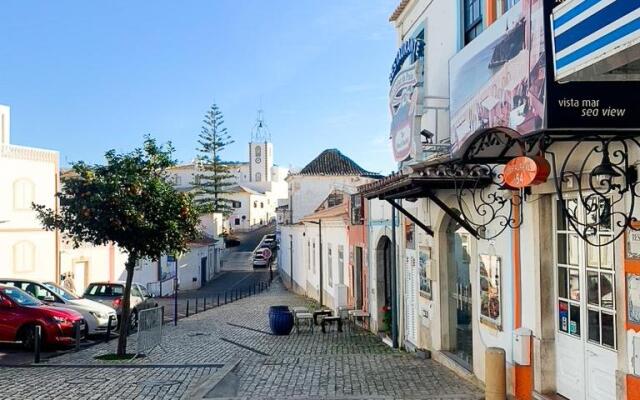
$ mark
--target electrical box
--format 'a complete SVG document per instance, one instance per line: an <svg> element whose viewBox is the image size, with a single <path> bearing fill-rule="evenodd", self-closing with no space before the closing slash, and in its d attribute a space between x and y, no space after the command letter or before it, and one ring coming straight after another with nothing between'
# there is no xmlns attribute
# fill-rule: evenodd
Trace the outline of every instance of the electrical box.
<svg viewBox="0 0 640 400"><path fill-rule="evenodd" d="M632 358L633 374L637 376L640 376L640 336L633 336L633 353Z"/></svg>
<svg viewBox="0 0 640 400"><path fill-rule="evenodd" d="M525 366L530 365L531 349L531 339L532 331L527 328L519 328L514 331L513 336L513 360L516 364Z"/></svg>

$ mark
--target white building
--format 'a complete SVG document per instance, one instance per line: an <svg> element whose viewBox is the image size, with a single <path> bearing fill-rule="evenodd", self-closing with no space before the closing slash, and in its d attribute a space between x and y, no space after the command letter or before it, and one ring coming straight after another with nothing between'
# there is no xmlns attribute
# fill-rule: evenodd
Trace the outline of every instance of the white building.
<svg viewBox="0 0 640 400"><path fill-rule="evenodd" d="M58 255L59 245L57 232L44 231L32 208L32 203L41 204L52 209L57 209L57 199L55 195L58 190L59 178L59 156L58 152L14 145L10 142L10 109L6 106L0 106L0 189L0 252L0 277L18 277L54 281L58 281L60 276L60 268Z"/></svg>
<svg viewBox="0 0 640 400"><path fill-rule="evenodd" d="M322 301L323 305L335 308L348 305L349 295L353 296L354 289L349 268L349 258L353 250L349 232L351 195L357 192L357 185L375 181L380 175L365 170L336 149L330 149L324 151L298 173L290 175L286 180L291 184L289 207L293 204L293 209L281 206L279 229L280 235L279 270L285 284L298 293L320 300L320 287L322 287Z"/></svg>
<svg viewBox="0 0 640 400"><path fill-rule="evenodd" d="M263 113L259 112L258 119L252 133L251 140L248 146L248 152L249 162L228 162L229 173L233 175L233 186L227 189L230 193L224 197L233 201L234 212L220 224L221 217L214 215L204 217L203 225L208 226L212 224L219 229L223 226L232 230L248 230L269 224L276 220L276 209L279 200L288 198L288 185L286 180L288 169L275 165L270 134L262 117ZM196 174L200 174L196 162L192 162L173 167L169 169L170 176L175 186L181 190L192 190ZM215 235L222 232L216 229Z"/></svg>

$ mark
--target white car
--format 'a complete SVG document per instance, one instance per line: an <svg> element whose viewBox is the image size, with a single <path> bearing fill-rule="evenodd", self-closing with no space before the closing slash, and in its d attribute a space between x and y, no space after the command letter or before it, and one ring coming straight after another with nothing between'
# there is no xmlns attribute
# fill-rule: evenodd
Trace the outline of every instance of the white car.
<svg viewBox="0 0 640 400"><path fill-rule="evenodd" d="M117 317L116 312L113 308L91 300L81 298L52 282L40 282L32 280L18 279L0 279L0 283L20 288L35 297L49 305L73 310L79 312L83 317L86 322L86 330L85 334L92 335L106 332L109 319L111 315L111 324L112 330L115 330L117 325Z"/></svg>

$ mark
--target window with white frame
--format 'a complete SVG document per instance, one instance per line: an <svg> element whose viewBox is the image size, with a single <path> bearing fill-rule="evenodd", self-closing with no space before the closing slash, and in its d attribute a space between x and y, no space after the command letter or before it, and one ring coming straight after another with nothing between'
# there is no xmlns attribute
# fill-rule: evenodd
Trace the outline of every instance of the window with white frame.
<svg viewBox="0 0 640 400"><path fill-rule="evenodd" d="M13 205L15 210L23 211L26 210L31 210L31 206L35 199L35 186L31 180L24 178L22 178L15 181L13 185Z"/></svg>
<svg viewBox="0 0 640 400"><path fill-rule="evenodd" d="M333 286L333 272L332 255L332 251L331 244L327 244L327 268L328 286L331 287Z"/></svg>
<svg viewBox="0 0 640 400"><path fill-rule="evenodd" d="M311 270L311 245L309 240L307 240L307 247L306 260L306 264L308 268L308 270Z"/></svg>
<svg viewBox="0 0 640 400"><path fill-rule="evenodd" d="M13 268L15 273L33 272L35 269L35 246L32 242L28 241L22 241L17 243L13 247Z"/></svg>
<svg viewBox="0 0 640 400"><path fill-rule="evenodd" d="M255 175L255 181L260 182L261 180L261 173L259 172L258 171Z"/></svg>
<svg viewBox="0 0 640 400"><path fill-rule="evenodd" d="M340 284L344 284L344 267L345 269L344 262L344 246L340 245L338 247L338 282Z"/></svg>
<svg viewBox="0 0 640 400"><path fill-rule="evenodd" d="M312 271L315 275L316 269L316 246L315 239L312 244Z"/></svg>

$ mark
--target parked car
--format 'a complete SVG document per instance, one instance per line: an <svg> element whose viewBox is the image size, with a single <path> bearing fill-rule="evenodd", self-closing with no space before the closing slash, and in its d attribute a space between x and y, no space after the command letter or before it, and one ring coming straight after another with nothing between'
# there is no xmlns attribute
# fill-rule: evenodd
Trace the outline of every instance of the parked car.
<svg viewBox="0 0 640 400"><path fill-rule="evenodd" d="M13 342L20 342L25 349L32 349L35 343L36 326L40 326L42 330L42 343L46 345L60 345L69 346L75 344L75 324L79 322L81 331L85 330L85 323L80 313L64 308L49 306L17 287L0 284L0 341Z"/></svg>
<svg viewBox="0 0 640 400"><path fill-rule="evenodd" d="M81 298L52 282L39 282L34 280L20 279L0 279L0 284L5 284L19 288L48 305L61 308L71 309L80 313L86 322L86 328L85 335L91 335L106 332L110 315L112 318L112 323L114 328L117 321L116 312L113 308L91 300Z"/></svg>
<svg viewBox="0 0 640 400"><path fill-rule="evenodd" d="M268 267L271 260L265 256L262 250L260 249L259 249L254 252L253 259L253 267L256 268L264 268Z"/></svg>
<svg viewBox="0 0 640 400"><path fill-rule="evenodd" d="M95 282L90 284L85 291L83 298L95 301L111 307L116 311L119 323L121 319L123 297L125 285L125 281L118 281L116 282ZM132 283L130 298L130 329L136 328L138 323L138 312L148 308L157 307L158 303L142 284Z"/></svg>

